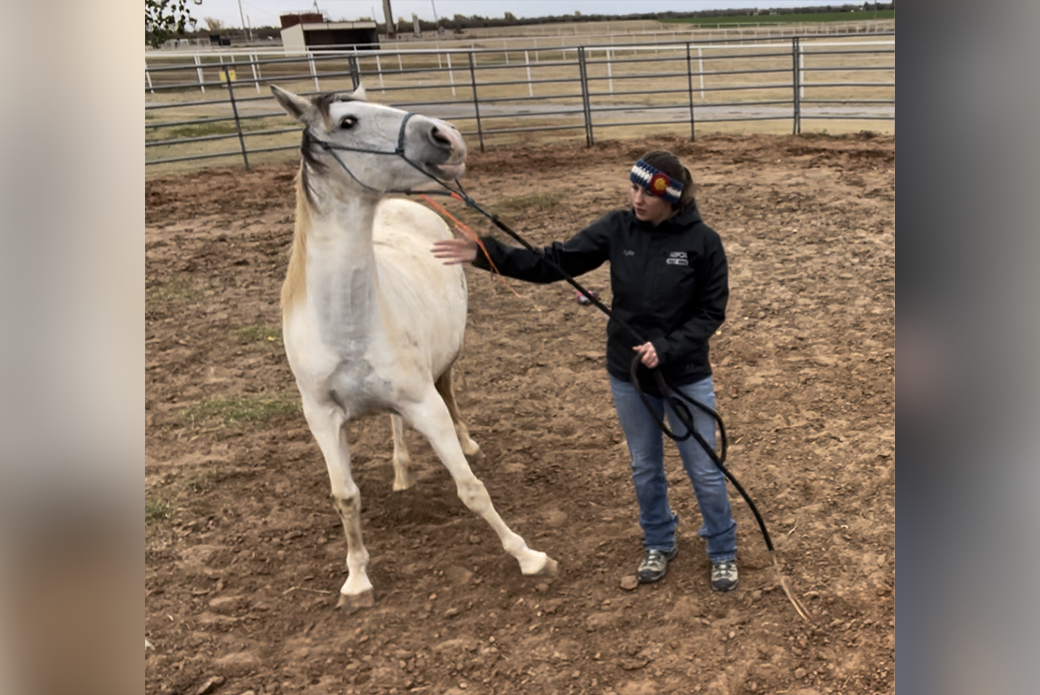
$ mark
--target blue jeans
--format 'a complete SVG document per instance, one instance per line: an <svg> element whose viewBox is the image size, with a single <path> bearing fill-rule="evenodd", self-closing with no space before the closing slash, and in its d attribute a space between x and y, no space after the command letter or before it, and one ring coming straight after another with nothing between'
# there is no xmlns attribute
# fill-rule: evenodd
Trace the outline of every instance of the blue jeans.
<svg viewBox="0 0 1040 695"><path fill-rule="evenodd" d="M668 551L676 546L675 532L679 519L670 509L667 494L667 479L664 466L663 433L631 384L611 376L610 384L619 420L627 441L632 461L632 475L640 510L639 521L643 531L645 549ZM691 437L677 444L684 468L692 484L703 520L699 535L706 540L709 558L713 563L734 560L736 555L736 524L732 516L724 476L696 441ZM683 394L715 409L715 400L712 378L678 387ZM687 430L663 398L645 394L657 416L666 411L668 425L675 434L682 435ZM688 406L693 416L696 429L708 444L715 446L715 424L711 416L692 406Z"/></svg>

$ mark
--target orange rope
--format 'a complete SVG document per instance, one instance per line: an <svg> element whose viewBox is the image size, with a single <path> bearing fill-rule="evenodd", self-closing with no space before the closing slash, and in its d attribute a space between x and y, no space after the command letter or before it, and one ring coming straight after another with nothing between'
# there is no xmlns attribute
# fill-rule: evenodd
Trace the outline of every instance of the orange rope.
<svg viewBox="0 0 1040 695"><path fill-rule="evenodd" d="M503 275L499 272L485 246L476 233L471 230L467 225L459 220L441 205L424 195L418 196L429 206L448 219L453 225L455 229L465 237L476 243L481 251L487 259L492 272L492 277L500 281L518 298L523 298L505 279ZM452 193L452 197L458 200L462 200L458 194Z"/></svg>

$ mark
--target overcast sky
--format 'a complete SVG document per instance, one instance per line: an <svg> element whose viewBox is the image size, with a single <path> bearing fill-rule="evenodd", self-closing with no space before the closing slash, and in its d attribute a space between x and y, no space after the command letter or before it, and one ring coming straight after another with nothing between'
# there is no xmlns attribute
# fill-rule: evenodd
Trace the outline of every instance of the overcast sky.
<svg viewBox="0 0 1040 695"><path fill-rule="evenodd" d="M394 17L409 20L413 12L424 20L433 21L435 9L438 18L451 18L454 14L501 17L508 11L519 17L559 16L579 12L586 15L599 14L603 15L675 11L681 12L723 8L785 8L832 4L841 5L843 0L557 0L390 0ZM205 28L204 17L219 19L228 27L242 27L239 5L249 26L279 26L279 15L286 12L313 11L316 2L319 9L334 20L353 20L373 16L377 22L384 22L382 0L240 0L203 0L200 6L191 5L193 15L199 22L199 28Z"/></svg>

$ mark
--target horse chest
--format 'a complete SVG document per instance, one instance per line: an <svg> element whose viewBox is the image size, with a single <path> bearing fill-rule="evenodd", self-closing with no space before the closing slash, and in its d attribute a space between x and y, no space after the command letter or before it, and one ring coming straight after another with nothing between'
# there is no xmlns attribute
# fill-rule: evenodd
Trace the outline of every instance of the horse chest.
<svg viewBox="0 0 1040 695"><path fill-rule="evenodd" d="M323 388L329 399L338 405L350 419L370 412L393 409L395 389L391 379L377 371L370 362L363 360L345 360L341 361L325 381Z"/></svg>
<svg viewBox="0 0 1040 695"><path fill-rule="evenodd" d="M290 320L285 327L285 342L290 364L302 388L322 399L333 402L352 418L371 412L396 409L395 402L409 394L408 384L421 382L421 360L398 342L372 332L356 333L323 327L319 322L299 319ZM334 340L327 340L331 333L339 336Z"/></svg>

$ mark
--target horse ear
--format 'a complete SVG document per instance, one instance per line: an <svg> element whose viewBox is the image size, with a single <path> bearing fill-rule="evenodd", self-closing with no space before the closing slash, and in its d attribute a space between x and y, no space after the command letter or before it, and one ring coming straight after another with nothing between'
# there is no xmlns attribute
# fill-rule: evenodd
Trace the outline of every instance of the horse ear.
<svg viewBox="0 0 1040 695"><path fill-rule="evenodd" d="M273 95L285 111L291 116L297 120L305 124L309 124L313 119L317 111L313 103L309 100L300 97L293 93L283 89L275 85L270 86Z"/></svg>
<svg viewBox="0 0 1040 695"><path fill-rule="evenodd" d="M353 93L351 98L355 100L367 101L367 94L364 85L360 84L356 90Z"/></svg>

